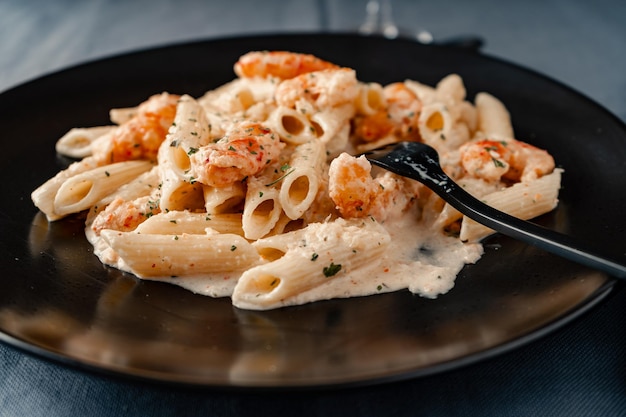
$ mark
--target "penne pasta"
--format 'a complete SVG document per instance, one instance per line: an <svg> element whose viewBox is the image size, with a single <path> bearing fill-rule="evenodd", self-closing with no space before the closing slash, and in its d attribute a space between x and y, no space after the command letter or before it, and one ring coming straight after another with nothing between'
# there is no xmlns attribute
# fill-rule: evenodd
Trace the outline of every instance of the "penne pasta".
<svg viewBox="0 0 626 417"><path fill-rule="evenodd" d="M356 297L405 289L431 299L450 290L460 269L482 257L480 239L493 232L465 217L422 184L372 166L360 152L401 141L422 141L438 149L442 169L471 194L510 214L527 219L552 210L557 205L561 173L549 152L514 138L510 116L502 101L486 93L479 93L474 103L468 101L462 77L451 73L432 86L412 80L382 84L357 80L356 72L310 55L281 51L247 53L234 66L237 77L197 98L167 93L153 95L137 106L109 110L114 126L74 128L56 142L57 152L80 159L31 192L32 201L51 222L86 209L85 234L100 262L143 278L174 284L198 294L216 297L230 296L234 306L245 309L264 310L334 298Z"/></svg>
<svg viewBox="0 0 626 417"><path fill-rule="evenodd" d="M442 102L437 102L424 106L419 118L419 125L420 135L423 141L436 149L440 152L445 152L451 149L455 149L470 139L470 132L468 127L463 123L458 122L455 114L450 111L450 106Z"/></svg>
<svg viewBox="0 0 626 417"><path fill-rule="evenodd" d="M31 198L35 206L44 213L49 221L56 221L66 216L56 212L54 201L60 187L69 179L84 172L95 169L100 164L93 158L89 157L79 161L75 162L69 165L69 167L59 172L53 177L40 186L31 193Z"/></svg>
<svg viewBox="0 0 626 417"><path fill-rule="evenodd" d="M556 168L553 173L544 176L534 181L519 183L505 189L484 196L480 199L488 205L513 216L526 220L536 217L541 214L551 211L557 206L562 170ZM492 230L464 216L459 237L463 241L477 241L493 233Z"/></svg>
<svg viewBox="0 0 626 417"><path fill-rule="evenodd" d="M190 96L185 95L180 98L178 103L174 122L168 134L166 139L159 148L158 157L159 166L164 170L170 170L174 176L187 181L192 181L193 177L189 173L191 165L189 156L196 152L202 146L208 143L210 138L210 129L204 109Z"/></svg>
<svg viewBox="0 0 626 417"><path fill-rule="evenodd" d="M112 193L122 185L129 182L141 174L151 169L153 166L150 162L144 161L127 161L95 168L85 172L76 175L63 182L54 197L54 213L61 216L82 211L89 208L106 196Z"/></svg>
<svg viewBox="0 0 626 417"><path fill-rule="evenodd" d="M375 83L360 83L359 85L360 89L355 102L356 111L360 114L365 115L373 115L385 108L385 99L382 85Z"/></svg>
<svg viewBox="0 0 626 417"><path fill-rule="evenodd" d="M237 210L242 206L245 199L245 190L243 182L235 182L228 186L222 187L203 186L204 206L207 213L225 213Z"/></svg>
<svg viewBox="0 0 626 417"><path fill-rule="evenodd" d="M129 107L127 108L116 108L109 110L109 116L110 120L117 125L121 125L127 122L137 115L138 111L138 107Z"/></svg>
<svg viewBox="0 0 626 417"><path fill-rule="evenodd" d="M321 185L324 163L326 159L326 153L324 144L319 141L313 141L297 146L289 162L292 172L283 179L279 194L279 201L283 210L288 217L293 220L300 218L309 207L313 204Z"/></svg>
<svg viewBox="0 0 626 417"><path fill-rule="evenodd" d="M343 150L348 145L350 130L350 118L354 116L355 111L353 105L344 105L328 110L321 111L311 116L311 120L315 127L317 134L317 140L321 141L326 147L327 154L335 156Z"/></svg>
<svg viewBox="0 0 626 417"><path fill-rule="evenodd" d="M241 213L213 214L200 212L178 211L170 211L161 213L152 216L139 225L135 230L137 233L150 234L176 235L187 234L205 234L207 229L211 229L219 233L243 235L242 230Z"/></svg>
<svg viewBox="0 0 626 417"><path fill-rule="evenodd" d="M245 238L255 240L261 238L271 232L281 216L282 210L279 197L279 190L275 187L276 183L272 183L272 176L263 176L258 178L249 178L247 182L247 191L243 209L242 220L242 226ZM291 169L282 175L288 175L293 172Z"/></svg>
<svg viewBox="0 0 626 417"><path fill-rule="evenodd" d="M101 236L118 256L129 271L139 277L168 277L234 271L241 271L259 263L259 256L252 246L245 239L238 235L213 233L207 234L187 234L175 235L143 234L132 232L122 232L111 230L102 230Z"/></svg>
<svg viewBox="0 0 626 417"><path fill-rule="evenodd" d="M312 224L302 231L292 232L295 238L287 245L285 254L274 261L251 268L242 275L233 293L233 304L241 308L252 309L260 309L275 308L293 304L296 296L318 286L326 284L329 280L340 279L346 274L377 262L377 257L384 252L390 240L388 233L376 222L367 221L346 222L338 220L330 223ZM277 250L285 249L284 240Z"/></svg>
<svg viewBox="0 0 626 417"><path fill-rule="evenodd" d="M462 102L466 96L466 90L461 77L456 74L450 74L438 82L435 89L438 101L450 104L454 104Z"/></svg>
<svg viewBox="0 0 626 417"><path fill-rule="evenodd" d="M286 107L278 107L272 114L269 119L270 125L285 142L292 144L302 144L317 138L317 134L316 129L305 115L300 111Z"/></svg>
<svg viewBox="0 0 626 417"><path fill-rule="evenodd" d="M486 137L505 138L513 138L514 134L511 122L510 115L508 111L502 102L493 96L485 92L481 92L476 95L475 101L478 123L477 129L483 133Z"/></svg>
<svg viewBox="0 0 626 417"><path fill-rule="evenodd" d="M96 140L109 133L111 133L115 126L96 126L98 127L82 128L74 128L69 131L56 142L55 148L58 153L73 158L82 159L92 154L92 145Z"/></svg>

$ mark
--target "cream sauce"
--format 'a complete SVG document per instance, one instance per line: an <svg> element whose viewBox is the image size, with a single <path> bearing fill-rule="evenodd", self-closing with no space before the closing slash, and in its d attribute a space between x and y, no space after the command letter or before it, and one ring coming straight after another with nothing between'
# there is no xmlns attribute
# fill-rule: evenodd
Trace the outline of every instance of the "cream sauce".
<svg viewBox="0 0 626 417"><path fill-rule="evenodd" d="M455 278L465 264L475 263L482 256L483 248L480 243L463 243L457 238L444 235L441 231L420 222L414 211L409 211L399 218L387 221L383 225L391 239L385 254L366 266L344 273L339 273L318 286L272 305L254 305L243 303L237 307L260 310L302 304L326 299L364 296L407 289L413 293L429 298L434 298L449 291L454 286ZM234 271L228 274L205 274L200 276L170 277L143 277L143 279L165 282L179 286L197 294L214 297L224 297L232 295L239 278L244 271ZM100 242L91 241L94 245L94 252L103 262L125 271L132 273L122 260Z"/></svg>

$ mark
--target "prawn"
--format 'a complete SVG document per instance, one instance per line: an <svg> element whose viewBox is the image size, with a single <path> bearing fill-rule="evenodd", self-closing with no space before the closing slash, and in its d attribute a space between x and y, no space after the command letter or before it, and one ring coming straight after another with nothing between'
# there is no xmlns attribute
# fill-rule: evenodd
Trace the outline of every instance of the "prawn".
<svg viewBox="0 0 626 417"><path fill-rule="evenodd" d="M498 181L502 179L525 182L531 181L551 172L555 166L554 158L546 151L521 141L510 139L498 141L487 139L483 139L462 145L460 149L461 163L465 171L471 176L489 181Z"/></svg>
<svg viewBox="0 0 626 417"><path fill-rule="evenodd" d="M522 182L526 182L534 180L553 171L555 167L555 162L553 157L547 151L521 141L513 141L510 146L512 150L511 165L511 170L505 175L507 179L517 180Z"/></svg>
<svg viewBox="0 0 626 417"><path fill-rule="evenodd" d="M137 226L151 216L161 212L158 201L149 196L145 196L132 201L128 201L118 197L113 200L110 204L95 217L91 225L91 229L95 232L96 236L100 235L100 230L109 229L125 232L135 230Z"/></svg>
<svg viewBox="0 0 626 417"><path fill-rule="evenodd" d="M361 116L355 118L354 123L354 132L356 136L366 142L372 142L381 139L390 135L395 135L399 140L418 141L420 140L419 130L417 126L422 104L416 94L403 83L397 82L383 87L383 96L385 100L385 105L383 109L371 115Z"/></svg>
<svg viewBox="0 0 626 417"><path fill-rule="evenodd" d="M358 94L358 88L355 70L347 68L340 68L338 69L329 69L302 74L290 79L281 82L278 86L275 93L275 99L278 105L291 108L295 108L297 102L303 99L312 104L319 109L340 106L340 105L353 102Z"/></svg>
<svg viewBox="0 0 626 417"><path fill-rule="evenodd" d="M110 163L141 159L156 160L159 146L165 138L174 120L179 96L166 93L162 93L151 97L139 105L137 112L133 117L113 130L110 140L106 145L100 148L94 149L94 157L103 163Z"/></svg>
<svg viewBox="0 0 626 417"><path fill-rule="evenodd" d="M316 57L314 55L297 53L286 51L253 51L241 56L234 66L234 70L237 75L242 78L252 78L256 77L267 78L273 77L285 80L292 78L305 73L322 70L339 68L339 66Z"/></svg>
<svg viewBox="0 0 626 417"><path fill-rule="evenodd" d="M278 136L269 128L255 122L243 121L235 125L227 131L225 136L215 142L202 147L190 156L191 172L195 180L203 184L215 187L224 187L243 180L247 177L255 175L263 170L267 166L279 158L280 152L285 145L280 141Z"/></svg>
<svg viewBox="0 0 626 417"><path fill-rule="evenodd" d="M359 218L371 216L379 221L383 221L394 214L403 212L418 196L419 184L415 182L409 182L389 172L385 172L382 176L375 178L371 176L371 164L364 156L354 157L346 153L342 153L331 162L329 170L329 195L342 217L347 218Z"/></svg>

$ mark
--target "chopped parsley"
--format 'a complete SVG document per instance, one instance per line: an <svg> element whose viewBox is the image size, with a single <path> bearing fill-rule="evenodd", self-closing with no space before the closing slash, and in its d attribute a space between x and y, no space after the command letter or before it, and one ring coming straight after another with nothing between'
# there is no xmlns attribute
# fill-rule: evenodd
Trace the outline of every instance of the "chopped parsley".
<svg viewBox="0 0 626 417"><path fill-rule="evenodd" d="M335 264L331 262L329 266L323 268L323 272L324 276L329 277L336 275L336 274L341 270L342 266L341 264Z"/></svg>
<svg viewBox="0 0 626 417"><path fill-rule="evenodd" d="M286 173L275 180L267 184L264 185L268 187L274 185L282 180L290 174L294 172L295 170L295 168L291 168L292 169L286 172ZM287 166L287 169L290 169L289 165L285 165ZM284 171L283 168L284 166L280 169Z"/></svg>

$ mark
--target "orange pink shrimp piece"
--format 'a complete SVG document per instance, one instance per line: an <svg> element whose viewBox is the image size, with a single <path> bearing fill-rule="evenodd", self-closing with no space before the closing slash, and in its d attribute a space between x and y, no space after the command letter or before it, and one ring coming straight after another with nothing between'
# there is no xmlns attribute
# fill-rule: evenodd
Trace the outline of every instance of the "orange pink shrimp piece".
<svg viewBox="0 0 626 417"><path fill-rule="evenodd" d="M461 158L461 164L467 173L474 177L483 179L489 181L498 181L507 173L510 168L511 152L506 142L485 139L474 142L469 142L461 146L460 150Z"/></svg>
<svg viewBox="0 0 626 417"><path fill-rule="evenodd" d="M420 140L419 130L417 125L422 105L416 94L412 91L403 83L397 82L385 86L383 90L383 95L385 99L385 108L371 115L356 117L354 123L354 131L356 136L366 142L372 142L393 134L400 140L416 141Z"/></svg>
<svg viewBox="0 0 626 417"><path fill-rule="evenodd" d="M135 116L115 129L112 134L111 141L106 147L95 151L96 158L105 163L110 163L141 159L156 160L159 146L163 142L174 119L179 96L166 93L162 93L151 97L140 105Z"/></svg>
<svg viewBox="0 0 626 417"><path fill-rule="evenodd" d="M510 162L511 168L505 176L506 178L523 182L531 181L549 173L553 171L555 167L555 162L553 157L546 151L524 142L515 140L509 142L509 147L512 151L512 156Z"/></svg>
<svg viewBox="0 0 626 417"><path fill-rule="evenodd" d="M224 187L244 179L249 176L253 176L260 172L267 166L278 159L280 152L285 145L280 141L278 136L269 128L255 122L244 121L237 124L227 131L224 137L215 142L200 148L190 156L192 174L197 181L203 184L215 187Z"/></svg>
<svg viewBox="0 0 626 417"><path fill-rule="evenodd" d="M241 56L234 66L234 71L239 77L246 78L251 78L258 77L265 78L274 77L285 80L290 79L302 74L322 70L339 68L338 66L309 54L296 53L287 51L254 51Z"/></svg>
<svg viewBox="0 0 626 417"><path fill-rule="evenodd" d="M131 201L126 201L119 197L115 199L102 211L95 217L90 228L99 236L101 230L107 229L111 229L119 231L131 231L144 221L151 216L161 212L158 201L148 196Z"/></svg>
<svg viewBox="0 0 626 417"><path fill-rule="evenodd" d="M489 181L498 181L502 179L525 182L533 180L551 172L555 166L554 158L546 151L521 141L510 139L499 141L484 139L479 141L469 142L461 146L460 150L462 166L469 175Z"/></svg>
<svg viewBox="0 0 626 417"><path fill-rule="evenodd" d="M364 156L358 157L351 156L346 153L342 153L331 162L329 170L329 195L342 217L347 218L359 218L372 216L379 221L383 221L395 213L403 212L417 196L418 187L393 174L386 172L381 177L371 178L371 165Z"/></svg>

